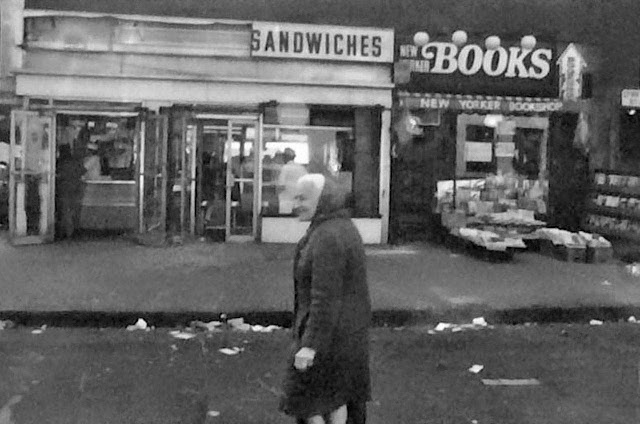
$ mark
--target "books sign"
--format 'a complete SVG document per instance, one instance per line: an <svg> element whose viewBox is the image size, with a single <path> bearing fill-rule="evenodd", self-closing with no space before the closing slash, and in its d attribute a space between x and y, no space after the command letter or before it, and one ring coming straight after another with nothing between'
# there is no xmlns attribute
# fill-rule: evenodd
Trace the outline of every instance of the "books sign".
<svg viewBox="0 0 640 424"><path fill-rule="evenodd" d="M252 56L276 58L328 60L389 63L393 63L394 45L394 32L390 29L384 29L332 26L324 26L301 24L254 22L252 28L250 49Z"/></svg>

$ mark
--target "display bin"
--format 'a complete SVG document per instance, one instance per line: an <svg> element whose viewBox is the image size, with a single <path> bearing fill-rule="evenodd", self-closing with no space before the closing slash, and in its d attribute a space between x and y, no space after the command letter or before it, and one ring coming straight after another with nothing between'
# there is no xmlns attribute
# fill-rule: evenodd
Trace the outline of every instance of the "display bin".
<svg viewBox="0 0 640 424"><path fill-rule="evenodd" d="M552 241L543 239L544 240L540 240L540 253L546 256L552 257L562 261L571 262L579 262L584 263L587 259L586 247L580 246L555 245Z"/></svg>
<svg viewBox="0 0 640 424"><path fill-rule="evenodd" d="M586 247L582 246L576 246L556 245L556 258L563 261L570 262L575 262L586 263Z"/></svg>
<svg viewBox="0 0 640 424"><path fill-rule="evenodd" d="M587 247L586 258L586 263L604 263L610 261L613 257L613 251L612 247L608 246L609 247Z"/></svg>
<svg viewBox="0 0 640 424"><path fill-rule="evenodd" d="M539 239L538 245L539 251L542 254L546 256L553 257L555 258L556 254L555 251L555 247L551 240L545 239Z"/></svg>

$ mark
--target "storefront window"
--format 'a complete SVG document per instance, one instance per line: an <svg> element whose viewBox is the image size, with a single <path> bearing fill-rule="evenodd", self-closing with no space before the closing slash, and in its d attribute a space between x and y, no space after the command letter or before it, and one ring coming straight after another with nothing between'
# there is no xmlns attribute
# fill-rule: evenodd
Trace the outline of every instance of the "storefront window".
<svg viewBox="0 0 640 424"><path fill-rule="evenodd" d="M465 131L465 146L466 172L472 172L488 173L495 172L495 164L493 152L494 133L494 129L483 125L467 125Z"/></svg>
<svg viewBox="0 0 640 424"><path fill-rule="evenodd" d="M265 126L264 134L263 163L263 184L262 191L263 213L268 216L282 216L293 215L293 189L298 178L307 173L327 173L335 177L345 190L350 194L353 189L353 181L355 142L352 129L347 127L309 127Z"/></svg>
<svg viewBox="0 0 640 424"><path fill-rule="evenodd" d="M624 172L632 172L636 171L640 160L640 149L637 148L640 144L640 116L635 109L621 111L620 117L620 143L619 152L620 162L617 168Z"/></svg>
<svg viewBox="0 0 640 424"><path fill-rule="evenodd" d="M86 116L58 115L57 130L58 146L69 145L73 154L82 158L86 169L85 180L90 181L130 181L134 179L134 145L136 134L136 127L137 117Z"/></svg>

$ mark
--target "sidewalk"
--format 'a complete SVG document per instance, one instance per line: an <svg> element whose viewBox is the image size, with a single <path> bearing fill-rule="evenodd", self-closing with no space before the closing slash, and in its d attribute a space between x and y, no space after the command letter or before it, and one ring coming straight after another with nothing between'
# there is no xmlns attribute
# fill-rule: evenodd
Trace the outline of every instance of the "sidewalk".
<svg viewBox="0 0 640 424"><path fill-rule="evenodd" d="M213 320L220 313L253 314L256 319L285 319L292 306L293 298L291 276L293 245L195 243L182 246L156 248L139 246L122 239L104 239L96 241L63 242L49 245L13 247L4 240L0 243L0 315L20 321L42 314L70 320L66 324L101 316L131 321L137 315L155 316L158 325L172 325L189 317ZM518 253L512 262L492 263L452 252L444 247L417 244L404 246L373 246L367 248L369 280L373 305L377 319L400 324L406 320L463 319L484 314L499 322L539 320L556 321L581 321L597 313L601 319L618 319L634 314L640 316L640 280L627 274L622 263L598 264L566 263L531 252Z"/></svg>

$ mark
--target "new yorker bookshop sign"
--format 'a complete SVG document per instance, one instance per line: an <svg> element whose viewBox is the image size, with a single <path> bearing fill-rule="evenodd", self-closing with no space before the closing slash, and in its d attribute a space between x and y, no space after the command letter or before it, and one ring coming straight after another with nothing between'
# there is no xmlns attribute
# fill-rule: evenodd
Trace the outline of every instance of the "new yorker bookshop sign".
<svg viewBox="0 0 640 424"><path fill-rule="evenodd" d="M400 97L399 101L401 106L405 106L411 109L447 109L473 112L501 113L508 114L516 112L535 113L548 113L561 110L564 106L562 101L553 99L535 98L496 98L492 97L480 98L470 98L451 96L444 97L434 94L424 94L419 96Z"/></svg>
<svg viewBox="0 0 640 424"><path fill-rule="evenodd" d="M300 24L254 22L252 26L251 43L251 55L255 57L346 61L392 63L394 59L394 30L384 29L331 26L323 26Z"/></svg>
<svg viewBox="0 0 640 424"><path fill-rule="evenodd" d="M503 42L499 49L487 50L482 39L459 47L450 42L433 41L422 47L411 44L401 44L398 48L398 61L405 72L411 72L408 82L398 84L400 88L413 92L438 92L458 94L493 95L539 97L558 97L558 86L556 50L552 46L539 42L534 49L522 49L518 42L511 44Z"/></svg>

